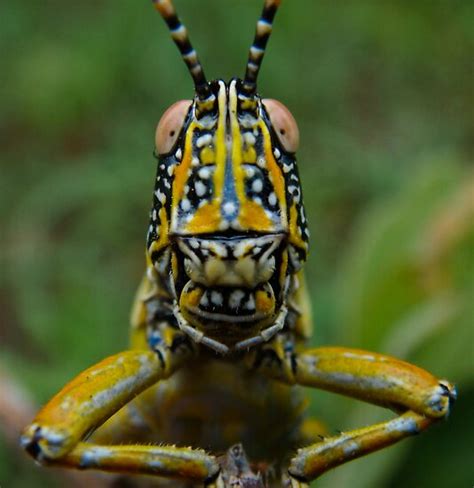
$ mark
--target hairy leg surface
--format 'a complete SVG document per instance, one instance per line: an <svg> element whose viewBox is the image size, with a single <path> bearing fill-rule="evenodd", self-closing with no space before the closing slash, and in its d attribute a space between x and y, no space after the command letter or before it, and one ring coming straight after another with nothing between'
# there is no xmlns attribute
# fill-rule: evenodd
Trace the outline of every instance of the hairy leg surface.
<svg viewBox="0 0 474 488"><path fill-rule="evenodd" d="M401 415L394 419L367 427L347 432L300 449L290 463L289 471L290 477L300 481L309 481L315 479L327 471L343 463L393 444L402 439L421 432L432 424L448 415L451 401L456 398L456 391L452 385L409 363L386 356L361 350L335 347L317 348L298 354L290 350L282 338L278 338L253 355L253 366L268 376L287 383L304 385L337 393L394 410Z"/></svg>
<svg viewBox="0 0 474 488"><path fill-rule="evenodd" d="M80 374L60 391L38 414L31 425L24 431L21 441L24 448L40 462L45 464L83 469L95 469L133 474L150 474L204 481L217 475L219 468L215 458L201 450L168 446L138 445L100 445L83 442L89 435L122 407L143 391L160 380L167 378L195 353L194 345L180 332L170 328L164 328L160 344L153 351L141 350L126 351L108 358Z"/></svg>

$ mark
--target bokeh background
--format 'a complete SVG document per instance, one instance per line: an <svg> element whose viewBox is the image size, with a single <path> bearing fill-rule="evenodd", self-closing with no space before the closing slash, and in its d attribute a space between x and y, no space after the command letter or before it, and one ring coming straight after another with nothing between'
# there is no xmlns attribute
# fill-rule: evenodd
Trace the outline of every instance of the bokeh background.
<svg viewBox="0 0 474 488"><path fill-rule="evenodd" d="M395 1L358 1L301 0L283 2L260 76L259 92L280 99L292 109L301 129L300 169L312 237L312 251L307 269L314 311L314 344L337 344L371 349L405 358L457 383L460 397L450 419L420 437L335 470L321 478L318 487L414 487L471 486L473 482L473 433L474 206L472 72L474 10L469 0ZM175 100L192 97L192 84L163 23L148 1L110 0L71 2L26 0L0 3L0 97L1 223L0 324L2 436L0 440L0 484L2 488L73 486L72 479L38 468L13 446L18 426L65 382L87 366L126 347L129 308L144 266L144 242L156 164L152 156L154 128L162 112ZM175 1L210 78L241 76L261 5L260 0ZM312 410L334 432L387 418L390 413L325 393L311 392ZM85 478L79 478L75 486L85 486Z"/></svg>

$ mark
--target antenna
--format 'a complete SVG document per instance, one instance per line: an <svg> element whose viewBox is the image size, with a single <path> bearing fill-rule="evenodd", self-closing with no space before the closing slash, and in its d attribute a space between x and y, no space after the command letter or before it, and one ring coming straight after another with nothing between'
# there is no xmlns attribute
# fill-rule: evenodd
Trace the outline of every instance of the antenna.
<svg viewBox="0 0 474 488"><path fill-rule="evenodd" d="M258 19L254 40L249 52L245 75L243 84L243 88L249 95L256 93L256 82L263 57L264 57L266 45L272 31L272 24L276 13L281 2L281 0L265 0L263 10L259 21Z"/></svg>
<svg viewBox="0 0 474 488"><path fill-rule="evenodd" d="M177 15L172 0L151 0L155 8L160 14L166 23L170 31L171 36L178 48L183 58L193 79L196 92L201 99L206 98L208 94L208 84L203 69L196 52L192 46L189 37L186 27L182 24Z"/></svg>

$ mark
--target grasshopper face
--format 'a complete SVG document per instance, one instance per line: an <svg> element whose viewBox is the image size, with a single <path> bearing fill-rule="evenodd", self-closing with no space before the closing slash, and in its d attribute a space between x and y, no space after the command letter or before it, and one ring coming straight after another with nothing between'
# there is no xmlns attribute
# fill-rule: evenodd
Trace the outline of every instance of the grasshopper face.
<svg viewBox="0 0 474 488"><path fill-rule="evenodd" d="M233 78L229 83L219 80L209 83L209 95L203 100L197 96L192 103L181 102L173 107L157 128L157 141L169 151L159 155L158 170L148 240L148 252L155 269L170 277L179 309L188 323L207 335L228 343L253 335L274 321L286 300L291 276L299 269L306 256L308 235L294 153L288 150L295 138L296 126L290 114L273 100L263 100L257 95L248 95L242 88L242 81ZM167 137L176 139L170 148ZM272 119L276 119L279 128L274 127Z"/></svg>
<svg viewBox="0 0 474 488"><path fill-rule="evenodd" d="M285 304L292 285L291 280L305 259L308 245L308 236L295 157L298 141L298 128L290 112L278 101L260 98L256 91L256 56L260 62L264 52L255 40L251 51L247 76L244 80L234 78L228 83L221 80L206 81L197 57L188 40L183 40L183 26L176 17L168 21L175 39L195 79L196 93L193 101L178 102L167 111L158 125L156 136L158 167L147 245L149 263L172 292L176 319L207 337L228 345L249 339L277 321L284 322ZM258 27L256 36L269 35L267 22L261 34Z"/></svg>

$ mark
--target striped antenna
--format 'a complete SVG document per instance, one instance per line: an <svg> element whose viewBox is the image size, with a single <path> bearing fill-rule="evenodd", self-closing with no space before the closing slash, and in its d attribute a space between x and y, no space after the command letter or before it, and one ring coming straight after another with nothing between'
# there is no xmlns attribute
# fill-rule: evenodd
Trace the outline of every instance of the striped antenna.
<svg viewBox="0 0 474 488"><path fill-rule="evenodd" d="M202 66L194 49L191 44L186 27L182 24L177 15L172 0L151 0L155 8L160 14L165 21L170 31L172 37L180 52L182 57L186 64L194 82L196 92L200 98L206 98L208 94L208 84Z"/></svg>
<svg viewBox="0 0 474 488"><path fill-rule="evenodd" d="M243 89L249 94L252 94L256 92L256 82L260 68L265 52L266 45L272 31L272 24L277 10L282 0L265 0L263 10L260 18L257 24L256 31L253 43L250 49L243 85Z"/></svg>

